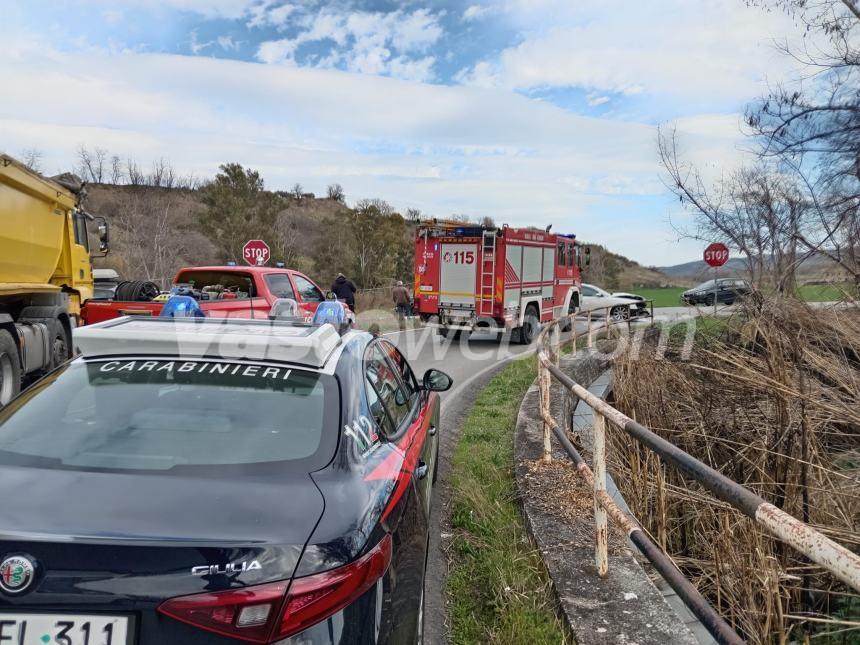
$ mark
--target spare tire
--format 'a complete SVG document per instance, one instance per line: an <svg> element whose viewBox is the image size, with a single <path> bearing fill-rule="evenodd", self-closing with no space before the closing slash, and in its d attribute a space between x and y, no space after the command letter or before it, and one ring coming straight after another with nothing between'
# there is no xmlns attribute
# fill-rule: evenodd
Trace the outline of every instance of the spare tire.
<svg viewBox="0 0 860 645"><path fill-rule="evenodd" d="M121 301L126 301L143 302L150 301L157 296L160 292L158 285L150 281L121 281L117 286L115 293L115 299Z"/></svg>

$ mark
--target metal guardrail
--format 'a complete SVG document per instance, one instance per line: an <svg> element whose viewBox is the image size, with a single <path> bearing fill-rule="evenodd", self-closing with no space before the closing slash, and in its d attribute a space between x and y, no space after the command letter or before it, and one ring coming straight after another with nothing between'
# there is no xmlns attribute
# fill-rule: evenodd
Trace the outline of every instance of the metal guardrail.
<svg viewBox="0 0 860 645"><path fill-rule="evenodd" d="M860 592L860 556L849 550L765 500L755 493L713 469L622 413L577 383L559 368L561 325L570 325L573 334L564 344L573 343L574 349L579 336L574 320L580 313L549 322L540 333L537 340L539 367L540 406L544 433L544 461L552 461L551 436L554 434L574 464L578 473L593 488L595 528L595 563L600 577L608 574L608 537L607 514L615 521L717 641L722 644L737 644L745 642L686 578L670 559L640 526L636 518L616 505L606 490L606 468L605 437L607 421L699 483L713 495L762 525L774 536L795 549L854 589ZM592 409L595 421L593 431L593 472L550 413L550 389L553 378ZM594 340L593 318L595 312L604 309L605 329L610 329L610 306L587 311L587 345L592 348Z"/></svg>

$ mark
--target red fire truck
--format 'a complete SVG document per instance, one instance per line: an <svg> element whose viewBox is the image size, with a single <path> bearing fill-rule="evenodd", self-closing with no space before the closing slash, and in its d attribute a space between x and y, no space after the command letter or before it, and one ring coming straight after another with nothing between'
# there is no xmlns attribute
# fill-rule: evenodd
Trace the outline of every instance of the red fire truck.
<svg viewBox="0 0 860 645"><path fill-rule="evenodd" d="M431 222L420 225L416 230L414 308L426 323L437 326L441 336L484 328L490 331L511 333L512 340L525 344L532 342L541 323L575 312L579 305L581 262L588 263L589 249L578 245L573 234L558 234L535 228L489 227L452 222Z"/></svg>

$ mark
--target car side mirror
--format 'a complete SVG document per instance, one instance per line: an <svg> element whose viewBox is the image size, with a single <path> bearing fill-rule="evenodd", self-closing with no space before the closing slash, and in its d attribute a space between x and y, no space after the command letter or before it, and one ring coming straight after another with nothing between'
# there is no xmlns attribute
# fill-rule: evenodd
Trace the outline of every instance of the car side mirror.
<svg viewBox="0 0 860 645"><path fill-rule="evenodd" d="M444 372L434 369L428 369L425 373L422 380L423 388L428 391L443 392L449 390L453 384L453 379Z"/></svg>

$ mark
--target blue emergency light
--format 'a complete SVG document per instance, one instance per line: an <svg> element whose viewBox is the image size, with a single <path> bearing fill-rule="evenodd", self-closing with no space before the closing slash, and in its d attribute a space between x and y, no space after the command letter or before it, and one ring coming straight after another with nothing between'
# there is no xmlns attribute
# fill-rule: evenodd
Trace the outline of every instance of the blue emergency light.
<svg viewBox="0 0 860 645"><path fill-rule="evenodd" d="M348 323L345 311L342 305L337 300L328 300L319 304L315 313L313 320L313 325L322 325L326 323L330 323L340 332L344 330Z"/></svg>
<svg viewBox="0 0 860 645"><path fill-rule="evenodd" d="M181 295L174 295L167 300L159 315L160 317L171 318L200 317L206 317L204 313L195 299L189 296Z"/></svg>

